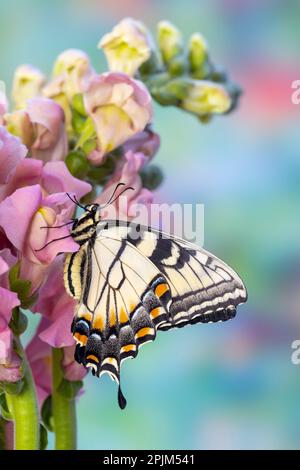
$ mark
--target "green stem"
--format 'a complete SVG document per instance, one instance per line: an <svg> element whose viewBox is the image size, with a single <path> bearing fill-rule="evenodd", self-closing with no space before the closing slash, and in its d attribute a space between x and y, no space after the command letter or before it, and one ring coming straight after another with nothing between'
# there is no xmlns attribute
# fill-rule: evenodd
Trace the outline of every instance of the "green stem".
<svg viewBox="0 0 300 470"><path fill-rule="evenodd" d="M5 450L6 448L6 422L0 415L0 450Z"/></svg>
<svg viewBox="0 0 300 470"><path fill-rule="evenodd" d="M31 370L26 358L24 350L18 337L16 340L18 352L22 357L23 361L23 370L24 374L23 381L23 387L20 393L16 394L12 394L6 393L6 398L8 406L14 420L14 446L15 450L39 450L40 442L39 412L38 411L37 400L34 382Z"/></svg>
<svg viewBox="0 0 300 470"><path fill-rule="evenodd" d="M76 418L75 399L71 399L67 398L60 393L58 389L63 379L63 374L61 364L63 357L63 350L53 348L52 353L52 378L53 382L52 401L52 409L54 421L55 441L55 446L56 450L72 450L76 449Z"/></svg>

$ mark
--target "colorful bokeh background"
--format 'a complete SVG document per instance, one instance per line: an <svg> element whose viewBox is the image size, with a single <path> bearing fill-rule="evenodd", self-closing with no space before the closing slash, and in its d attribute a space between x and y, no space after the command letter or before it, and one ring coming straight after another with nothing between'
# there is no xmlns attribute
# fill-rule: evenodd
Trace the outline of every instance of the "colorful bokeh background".
<svg viewBox="0 0 300 470"><path fill-rule="evenodd" d="M21 63L31 63L50 73L52 64L58 53L67 48L81 48L89 53L98 71L106 69L104 57L96 48L99 38L125 15L143 20L154 32L157 21L168 18L183 31L186 38L194 31L200 31L207 39L214 60L228 70L232 78L244 88L244 94L239 109L232 115L216 119L208 125L201 125L195 118L172 108L155 107L155 129L161 133L162 145L156 160L164 170L166 180L156 196L156 201L199 203L205 204L205 246L235 268L244 279L249 291L249 300L234 321L213 325L199 325L159 335L155 343L146 346L135 361L130 361L123 367L123 389L129 402L125 411L119 411L116 398L116 387L107 376L98 381L88 376L85 393L78 403L79 449L197 449L300 448L300 367L291 363L291 341L300 338L300 255L299 244L300 222L300 105L293 105L291 83L300 78L299 45L300 1L294 0L56 0L2 0L0 8L0 76L9 86L15 67Z"/></svg>

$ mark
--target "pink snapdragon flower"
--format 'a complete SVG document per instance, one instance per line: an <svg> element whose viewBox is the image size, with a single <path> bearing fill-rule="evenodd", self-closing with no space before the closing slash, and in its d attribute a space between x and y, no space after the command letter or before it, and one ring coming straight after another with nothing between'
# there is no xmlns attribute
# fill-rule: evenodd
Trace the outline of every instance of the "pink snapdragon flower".
<svg viewBox="0 0 300 470"><path fill-rule="evenodd" d="M43 317L40 322L36 332L26 349L26 354L30 364L35 382L39 406L40 410L44 402L52 392L52 349L50 345L42 340L41 337L44 331L48 329L49 322L47 318ZM78 381L83 379L87 372L85 368L74 361L74 355L75 345L63 348L63 356L61 364L64 376L68 381Z"/></svg>
<svg viewBox="0 0 300 470"><path fill-rule="evenodd" d="M14 74L12 92L12 96L16 109L20 109L25 108L27 101L32 98L39 96L41 96L42 88L46 82L46 78L42 72L34 66L27 64L23 64L16 69Z"/></svg>
<svg viewBox="0 0 300 470"><path fill-rule="evenodd" d="M67 227L63 227L52 230L49 228L41 229L41 227L52 227L63 224L71 219L75 205L68 199L64 193L53 194L49 196L43 197L42 191L39 185L28 186L17 190L0 204L0 224L12 244L29 260L36 263L50 264L59 252L77 251L78 247L71 237L51 244L40 251L37 251L50 241L57 238L65 237L69 235L69 231Z"/></svg>
<svg viewBox="0 0 300 470"><path fill-rule="evenodd" d="M123 149L124 153L130 150L134 153L141 152L148 157L152 159L159 149L160 145L160 139L159 135L146 126L145 130L137 134L133 137L125 142L123 145Z"/></svg>
<svg viewBox="0 0 300 470"><path fill-rule="evenodd" d="M65 117L62 108L53 100L46 98L39 97L28 100L26 108L12 113L5 116L6 123L9 130L20 137L22 141L28 148L32 157L41 160L45 162L62 160L66 157L68 149L67 135L65 128Z"/></svg>
<svg viewBox="0 0 300 470"><path fill-rule="evenodd" d="M39 334L39 338L46 343L53 347L59 348L69 346L74 346L74 340L70 330L70 326L73 318L76 305L75 300L67 294L64 286L63 273L63 256L58 256L51 265L46 281L41 288L39 292L39 298L32 310L35 313L41 313L44 318L43 329Z"/></svg>
<svg viewBox="0 0 300 470"><path fill-rule="evenodd" d="M4 83L3 85L3 89L1 86L3 82L0 82L0 125L4 124L3 123L3 115L7 112L8 108L8 103L7 98L5 92Z"/></svg>
<svg viewBox="0 0 300 470"><path fill-rule="evenodd" d="M13 350L13 333L9 327L9 323L11 319L12 310L20 304L17 294L9 290L8 276L8 272L11 266L15 264L16 258L13 256L8 248L5 248L0 251L0 330L0 381L15 382L21 378L21 372L20 370L21 360Z"/></svg>
<svg viewBox="0 0 300 470"><path fill-rule="evenodd" d="M16 190L0 203L0 224L7 238L18 251L21 263L20 268L20 274L22 278L30 280L32 284L32 292L36 290L42 283L49 265L60 252L74 252L79 248L70 236L68 226L59 227L70 221L74 211L74 205L65 194L67 189L79 198L89 192L91 188L89 184L78 180L69 174L63 162L49 162L45 166L40 178L40 184L22 187ZM51 242L58 238L62 240Z"/></svg>
<svg viewBox="0 0 300 470"><path fill-rule="evenodd" d="M57 102L62 107L65 115L67 132L71 135L73 135L72 123L72 112L71 108L74 96L85 92L92 77L96 74L91 65L88 55L83 51L76 49L68 49L60 54L56 60L53 71L53 79L44 87L43 92L44 96L51 98Z"/></svg>
<svg viewBox="0 0 300 470"><path fill-rule="evenodd" d="M143 153L139 152L135 153L130 150L127 151L116 170L115 173L105 186L102 192L95 202L101 204L105 204L109 199L118 182L123 182L126 186L130 186L134 189L128 191L114 202L116 203L110 205L104 209L102 214L103 218L120 219L133 219L137 214L137 205L142 204L147 207L152 203L153 199L152 192L142 187L142 181L139 172L147 162L148 158Z"/></svg>
<svg viewBox="0 0 300 470"><path fill-rule="evenodd" d="M45 98L35 98L28 101L27 111L29 118L34 130L35 138L31 148L31 153L33 158L40 159L44 161L53 161L62 160L67 156L68 146L67 135L65 129L65 120L64 113L61 107L52 100Z"/></svg>
<svg viewBox="0 0 300 470"><path fill-rule="evenodd" d="M52 98L61 95L65 95L69 102L71 103L73 96L77 94L82 93L86 90L90 79L95 73L91 65L88 55L83 51L76 49L67 49L58 56L54 65L53 74L53 80L44 87L43 92L45 96Z"/></svg>
<svg viewBox="0 0 300 470"><path fill-rule="evenodd" d="M42 319L34 336L26 348L26 353L32 372L36 388L39 407L41 409L44 402L51 394L52 388L52 380L51 347L39 338L39 333L43 328L43 324L44 320Z"/></svg>
<svg viewBox="0 0 300 470"><path fill-rule="evenodd" d="M2 126L0 126L0 185L7 183L18 164L24 159L27 153L27 148L21 144L20 139L12 135Z"/></svg>
<svg viewBox="0 0 300 470"><path fill-rule="evenodd" d="M100 162L104 155L125 142L130 138L141 132L152 119L152 108L151 97L147 89L141 82L137 81L122 73L109 72L93 77L87 90L84 94L84 102L87 113L93 121L98 139L98 158ZM97 163L94 154L92 158L93 163Z"/></svg>
<svg viewBox="0 0 300 470"><path fill-rule="evenodd" d="M104 36L99 43L98 47L103 49L108 61L109 67L111 71L124 72L131 76L135 74L140 66L150 58L152 47L153 49L152 39L144 24L131 18L125 18L114 27L112 31Z"/></svg>

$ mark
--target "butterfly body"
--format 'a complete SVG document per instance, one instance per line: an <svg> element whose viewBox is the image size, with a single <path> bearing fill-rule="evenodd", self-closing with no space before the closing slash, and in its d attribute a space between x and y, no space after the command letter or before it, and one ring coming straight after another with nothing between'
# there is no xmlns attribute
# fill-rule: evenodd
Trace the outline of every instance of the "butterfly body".
<svg viewBox="0 0 300 470"><path fill-rule="evenodd" d="M186 241L145 226L121 221L101 221L99 209L97 204L88 206L82 216L73 224L71 235L80 246L79 251L66 256L64 278L67 292L79 302L72 325L72 332L77 344L75 355L76 360L92 370L93 374L98 376L107 373L120 384L120 364L126 359L136 357L141 346L155 339L157 331L184 326L188 324L224 321L234 317L237 305L246 301L247 295L245 287L236 273L223 262L199 247ZM119 404L123 408L126 402L119 387Z"/></svg>

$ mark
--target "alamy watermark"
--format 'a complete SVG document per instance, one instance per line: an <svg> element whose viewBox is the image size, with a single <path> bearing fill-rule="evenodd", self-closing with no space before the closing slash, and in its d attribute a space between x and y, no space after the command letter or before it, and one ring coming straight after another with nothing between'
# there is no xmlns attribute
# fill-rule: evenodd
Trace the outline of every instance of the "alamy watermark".
<svg viewBox="0 0 300 470"><path fill-rule="evenodd" d="M158 204L138 204L132 203L125 197L119 197L117 205L112 205L102 210L100 209L101 219L104 224L106 220L126 220L128 223L128 213L130 216L130 236L137 239L140 237L139 224L161 231L161 238L167 238L171 235L181 238L191 243L195 243L202 247L204 244L204 204L182 204L178 203L168 204L164 203ZM104 225L99 224L99 232Z"/></svg>
<svg viewBox="0 0 300 470"><path fill-rule="evenodd" d="M294 340L291 345L291 347L293 350L292 354L291 355L291 360L292 364L296 365L300 365L300 340L298 339L299 340Z"/></svg>
<svg viewBox="0 0 300 470"><path fill-rule="evenodd" d="M294 90L291 96L291 100L293 104L298 105L300 104L300 80L294 80L291 85L291 88Z"/></svg>

